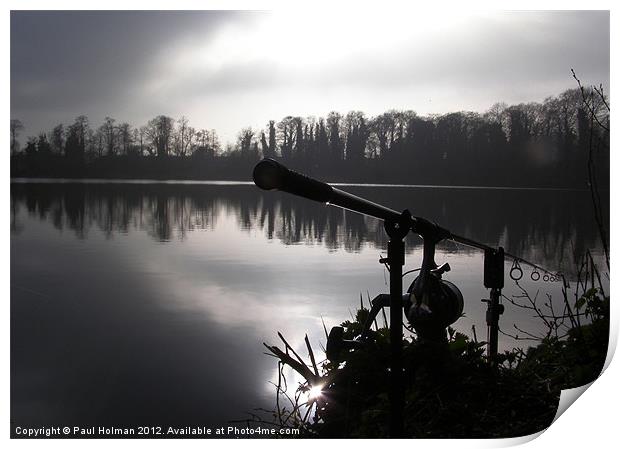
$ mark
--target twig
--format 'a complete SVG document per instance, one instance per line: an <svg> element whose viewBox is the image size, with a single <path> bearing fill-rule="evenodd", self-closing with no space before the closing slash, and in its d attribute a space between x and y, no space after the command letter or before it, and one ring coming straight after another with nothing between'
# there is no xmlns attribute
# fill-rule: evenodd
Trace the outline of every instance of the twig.
<svg viewBox="0 0 620 449"><path fill-rule="evenodd" d="M304 362L303 360L292 347L286 340L280 332L277 333L279 337L283 342L287 351L289 350L296 356L300 363L304 364Z"/></svg>
<svg viewBox="0 0 620 449"><path fill-rule="evenodd" d="M305 336L305 341L308 351L311 362L314 369L315 374L318 378L319 374L318 370L313 351L310 344L307 334Z"/></svg>

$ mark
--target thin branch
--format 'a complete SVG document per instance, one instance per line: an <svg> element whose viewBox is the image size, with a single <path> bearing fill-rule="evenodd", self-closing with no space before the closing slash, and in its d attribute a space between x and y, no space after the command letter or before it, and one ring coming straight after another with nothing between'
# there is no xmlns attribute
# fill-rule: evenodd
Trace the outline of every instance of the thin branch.
<svg viewBox="0 0 620 449"><path fill-rule="evenodd" d="M313 351L310 344L307 334L305 336L305 341L308 351L311 362L314 369L314 372L317 377L319 377L319 373L318 370Z"/></svg>

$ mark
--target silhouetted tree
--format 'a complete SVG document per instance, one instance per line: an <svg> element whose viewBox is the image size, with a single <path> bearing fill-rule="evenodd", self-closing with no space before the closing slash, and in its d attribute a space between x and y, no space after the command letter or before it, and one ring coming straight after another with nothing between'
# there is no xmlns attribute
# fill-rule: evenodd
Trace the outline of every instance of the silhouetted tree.
<svg viewBox="0 0 620 449"><path fill-rule="evenodd" d="M53 128L51 134L51 143L53 151L57 154L62 154L64 150L65 136L65 132L63 124L59 124Z"/></svg>
<svg viewBox="0 0 620 449"><path fill-rule="evenodd" d="M32 137L28 137L27 143L25 148L24 151L26 155L33 156L37 153L37 142L36 138L31 136Z"/></svg>
<svg viewBox="0 0 620 449"><path fill-rule="evenodd" d="M191 154L196 133L195 129L189 125L188 120L184 115L177 120L177 127L174 136L174 154L178 156L185 156Z"/></svg>
<svg viewBox="0 0 620 449"><path fill-rule="evenodd" d="M103 156L105 148L105 140L106 140L104 132L100 126L94 133L91 140L91 145L92 151L99 159Z"/></svg>
<svg viewBox="0 0 620 449"><path fill-rule="evenodd" d="M112 156L116 154L117 136L117 129L115 125L115 119L109 117L105 117L104 122L99 129L104 138L105 146L107 155Z"/></svg>
<svg viewBox="0 0 620 449"><path fill-rule="evenodd" d="M358 162L364 159L366 150L366 146L368 138L368 131L366 123L366 119L364 113L360 111L351 111L345 116L344 123L346 135L346 159L354 162Z"/></svg>
<svg viewBox="0 0 620 449"><path fill-rule="evenodd" d="M387 155L390 146L394 139L395 122L394 117L394 111L388 111L374 118L371 122L370 128L376 137L379 149L378 153L380 157L384 157Z"/></svg>
<svg viewBox="0 0 620 449"><path fill-rule="evenodd" d="M52 147L48 141L47 139L47 135L45 133L41 133L38 137L37 144L37 151L41 154L48 155L52 153Z"/></svg>
<svg viewBox="0 0 620 449"><path fill-rule="evenodd" d="M276 138L275 121L271 120L270 122L269 120L269 153L270 157L272 157L276 155Z"/></svg>
<svg viewBox="0 0 620 449"><path fill-rule="evenodd" d="M293 155L293 150L295 127L294 118L291 116L287 116L280 121L277 125L277 139L276 139L279 143L281 156L286 160L290 160Z"/></svg>
<svg viewBox="0 0 620 449"><path fill-rule="evenodd" d="M327 127L329 135L329 151L333 162L338 162L344 160L344 145L342 137L340 133L340 124L342 117L340 113L333 111L327 115Z"/></svg>
<svg viewBox="0 0 620 449"><path fill-rule="evenodd" d="M319 159L321 163L325 163L330 160L329 141L326 127L324 119L320 117L319 121L316 140L316 145L318 152Z"/></svg>
<svg viewBox="0 0 620 449"><path fill-rule="evenodd" d="M170 151L171 141L174 126L174 119L168 116L160 115L148 122L146 130L146 134L156 152L157 157L167 157Z"/></svg>
<svg viewBox="0 0 620 449"><path fill-rule="evenodd" d="M254 132L251 127L242 129L238 136L238 149L242 155L249 155L252 146L252 142L254 137Z"/></svg>
<svg viewBox="0 0 620 449"><path fill-rule="evenodd" d="M300 117L294 117L292 121L295 127L295 133L294 156L300 160L304 155L305 148L304 144L303 127L303 119Z"/></svg>
<svg viewBox="0 0 620 449"><path fill-rule="evenodd" d="M126 155L131 152L131 148L133 144L133 131L131 125L127 123L123 123L118 126L118 142L120 153Z"/></svg>
<svg viewBox="0 0 620 449"><path fill-rule="evenodd" d="M209 130L204 129L196 132L196 147L193 154L199 157L206 157L211 158L215 157L218 153L220 149L219 139L218 141L217 135L214 130L209 131Z"/></svg>
<svg viewBox="0 0 620 449"><path fill-rule="evenodd" d="M70 160L78 164L78 166L84 162L85 151L86 147L86 138L88 133L89 125L88 118L82 115L77 117L72 125L68 129L65 147L65 156Z"/></svg>

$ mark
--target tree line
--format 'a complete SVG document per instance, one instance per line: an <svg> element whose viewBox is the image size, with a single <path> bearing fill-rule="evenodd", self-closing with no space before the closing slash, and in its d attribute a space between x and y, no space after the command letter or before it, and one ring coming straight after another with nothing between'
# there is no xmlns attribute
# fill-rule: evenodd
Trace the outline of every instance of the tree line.
<svg viewBox="0 0 620 449"><path fill-rule="evenodd" d="M61 155L71 159L82 159L89 161L102 157L123 156L176 156L183 157L198 153L213 155L219 151L220 145L217 135L214 130L202 129L198 130L190 126L187 118L183 116L177 120L164 115L157 116L143 126L135 127L126 122L118 123L112 117L105 117L104 121L98 128L91 128L88 117L80 114L71 125L58 124L49 132L42 132L35 136L29 136L22 153L29 154L52 154ZM11 120L11 154L20 152L20 145L17 138L24 125L19 120Z"/></svg>
<svg viewBox="0 0 620 449"><path fill-rule="evenodd" d="M69 125L58 124L51 130L29 138L22 149L17 138L23 126L19 120L11 120L11 176L144 177L175 179L229 179L248 180L254 163L262 157L279 158L291 166L330 181L382 182L411 184L585 186L583 167L587 162L593 132L597 139L609 139L609 114L602 103L585 104L580 89L571 89L543 101L510 105L497 103L484 113L460 112L422 116L411 110L390 110L370 118L363 111L331 112L325 117L288 116L278 121L270 120L263 129L242 128L235 142L222 146L215 130L193 128L185 116L176 119L162 114L137 127L106 117L100 126L92 127L86 116L80 115ZM598 154L598 166L603 174L608 173L609 154ZM607 124L607 128L593 127L589 108L593 108L596 120Z"/></svg>

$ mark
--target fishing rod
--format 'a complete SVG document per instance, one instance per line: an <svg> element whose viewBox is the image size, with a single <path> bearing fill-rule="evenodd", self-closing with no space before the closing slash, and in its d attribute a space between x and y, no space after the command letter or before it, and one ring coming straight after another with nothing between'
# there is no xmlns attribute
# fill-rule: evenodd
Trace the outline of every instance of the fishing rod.
<svg viewBox="0 0 620 449"><path fill-rule="evenodd" d="M438 342L445 341L447 327L452 324L461 316L464 306L463 296L456 286L441 276L451 268L446 262L439 267L434 259L436 244L443 240L449 240L484 251L484 286L490 290L489 299L483 299L487 304L486 320L488 337L487 355L492 366L497 364L499 318L505 307L500 303L501 291L504 285L504 261L506 257L514 261L509 275L517 282L523 275L520 262L546 273L550 278L553 273L521 258L505 252L501 247L496 248L456 234L422 217L414 216L407 210L399 212L337 188L289 169L273 159L264 159L255 166L253 173L254 182L259 188L269 191L278 190L315 201L349 210L383 220L385 230L389 237L387 256L379 261L389 266L390 282L390 293L377 295L371 302L371 309L359 340L343 340L343 327L333 327L328 337L326 352L329 360L338 360L342 351L359 347L369 338L371 324L383 307L390 307L390 435L394 437L403 436L403 423L404 393L402 356L403 336L403 311L416 332L420 341ZM411 230L423 238L423 257L418 276L403 296L402 269L405 263L404 239Z"/></svg>

